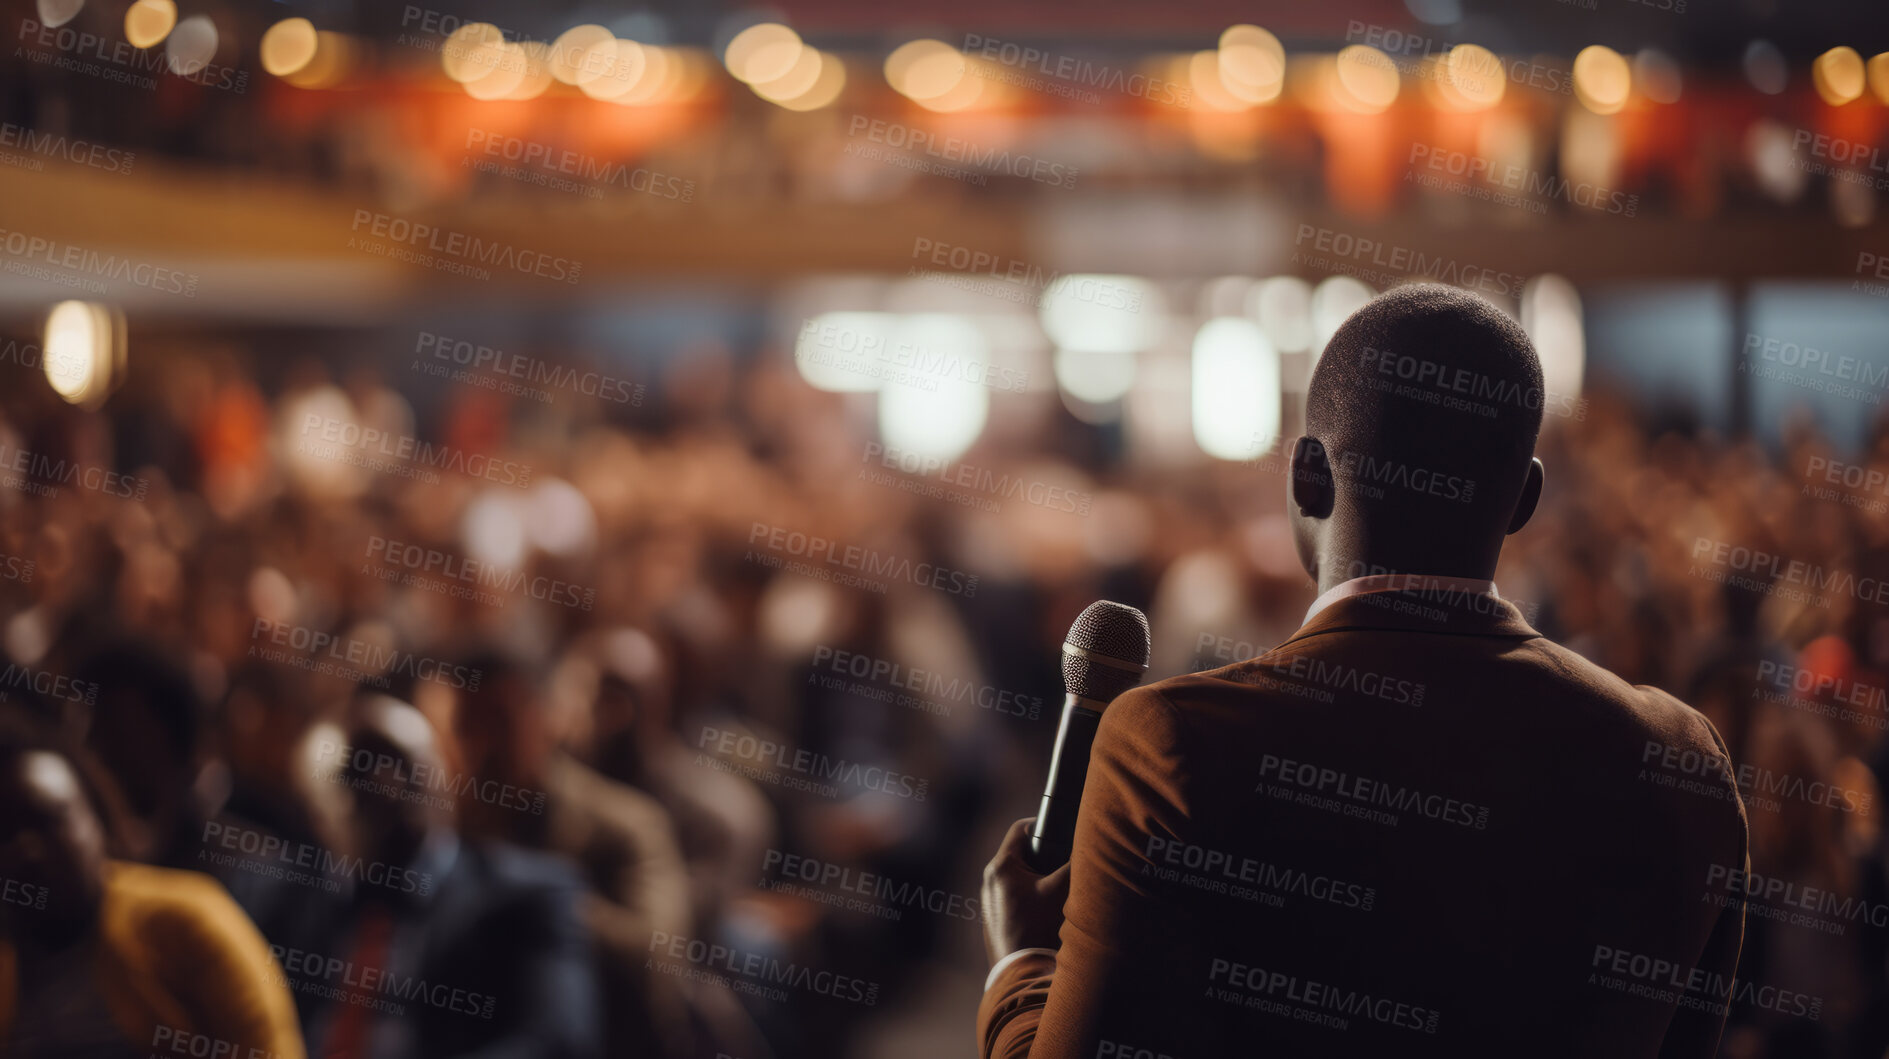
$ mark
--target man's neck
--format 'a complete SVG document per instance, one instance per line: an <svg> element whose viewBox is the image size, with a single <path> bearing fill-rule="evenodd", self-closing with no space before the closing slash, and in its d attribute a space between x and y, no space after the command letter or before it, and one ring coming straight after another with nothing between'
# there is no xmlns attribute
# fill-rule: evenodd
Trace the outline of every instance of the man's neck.
<svg viewBox="0 0 1889 1059"><path fill-rule="evenodd" d="M1348 581L1365 576L1391 574L1442 577L1485 581L1494 580L1495 564L1493 559L1483 562L1455 557L1440 557L1429 559L1350 554L1321 556L1316 584L1321 595Z"/></svg>

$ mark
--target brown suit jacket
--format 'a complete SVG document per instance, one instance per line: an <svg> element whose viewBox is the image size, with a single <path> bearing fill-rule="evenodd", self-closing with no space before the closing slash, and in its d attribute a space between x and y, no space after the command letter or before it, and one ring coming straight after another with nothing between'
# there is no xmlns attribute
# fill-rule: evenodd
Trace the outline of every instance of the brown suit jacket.
<svg viewBox="0 0 1889 1059"><path fill-rule="evenodd" d="M1127 693L1106 710L1094 748L1078 820L1059 956L1023 956L998 975L977 1013L981 1056L1011 1059L1219 1059L1230 1056L1706 1057L1715 1051L1743 937L1746 818L1717 733L1701 715L1660 690L1634 686L1539 635L1508 602L1449 593L1385 592L1340 599L1268 654L1214 671L1172 678Z"/></svg>

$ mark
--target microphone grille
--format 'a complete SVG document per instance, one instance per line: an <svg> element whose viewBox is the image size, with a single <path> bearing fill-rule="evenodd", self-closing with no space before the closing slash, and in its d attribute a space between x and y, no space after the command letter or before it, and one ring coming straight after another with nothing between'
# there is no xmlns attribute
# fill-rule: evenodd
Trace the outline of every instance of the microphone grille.
<svg viewBox="0 0 1889 1059"><path fill-rule="evenodd" d="M1148 665L1151 651L1151 635L1146 616L1136 608L1107 600L1094 602L1071 625L1065 644L1137 667L1130 669L1113 666L1065 651L1061 661L1066 690L1083 697L1108 702L1140 681L1142 670Z"/></svg>

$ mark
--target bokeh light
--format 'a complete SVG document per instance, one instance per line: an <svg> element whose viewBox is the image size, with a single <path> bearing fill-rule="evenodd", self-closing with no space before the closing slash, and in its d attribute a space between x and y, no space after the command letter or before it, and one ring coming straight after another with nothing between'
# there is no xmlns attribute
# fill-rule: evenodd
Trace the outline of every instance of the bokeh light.
<svg viewBox="0 0 1889 1059"><path fill-rule="evenodd" d="M1573 65L1574 90L1577 99L1588 109L1597 114L1605 115L1617 113L1626 103L1632 83L1631 70L1627 60L1617 52L1603 45L1591 45L1578 52Z"/></svg>
<svg viewBox="0 0 1889 1059"><path fill-rule="evenodd" d="M1243 24L1230 27L1221 34L1218 50L1217 72L1224 92L1245 103L1255 105L1270 103L1279 97L1283 89L1286 71L1286 55L1282 44L1272 33L1258 26Z"/></svg>
<svg viewBox="0 0 1889 1059"><path fill-rule="evenodd" d="M1642 95L1650 101L1662 104L1678 103L1682 93L1683 76L1678 63L1664 52L1653 48L1646 48L1635 54L1632 65L1633 82Z"/></svg>
<svg viewBox="0 0 1889 1059"><path fill-rule="evenodd" d="M319 46L319 36L313 24L305 18L295 17L277 22L264 33L260 42L261 64L266 72L279 77L288 77L304 70L315 59Z"/></svg>
<svg viewBox="0 0 1889 1059"><path fill-rule="evenodd" d="M729 74L738 80L752 84L774 81L788 75L802 59L802 52L807 49L796 32L787 26L777 23L761 23L744 29L730 41L724 54L724 62Z"/></svg>
<svg viewBox="0 0 1889 1059"><path fill-rule="evenodd" d="M181 76L191 76L202 70L215 58L220 42L219 33L209 15L191 15L179 23L168 36L166 50L168 67L172 72Z"/></svg>
<svg viewBox="0 0 1889 1059"><path fill-rule="evenodd" d="M1341 106L1360 113L1379 113L1396 101L1400 85L1400 76L1390 57L1377 49L1364 45L1350 45L1339 52L1335 62L1333 84L1337 99Z"/></svg>
<svg viewBox="0 0 1889 1059"><path fill-rule="evenodd" d="M1207 455L1224 460L1247 460L1268 451L1277 440L1281 423L1281 374L1278 354L1257 323L1243 317L1217 317L1204 323L1193 342L1192 423L1195 441Z"/></svg>
<svg viewBox="0 0 1889 1059"><path fill-rule="evenodd" d="M1788 84L1788 66L1785 58L1777 46L1768 40L1758 39L1749 43L1743 55L1742 64L1747 80L1757 91L1769 95L1780 95Z"/></svg>
<svg viewBox="0 0 1889 1059"><path fill-rule="evenodd" d="M125 34L128 42L141 49L148 49L164 41L175 27L177 20L177 10L173 0L136 0L125 12Z"/></svg>
<svg viewBox="0 0 1889 1059"><path fill-rule="evenodd" d="M1832 106L1839 106L1860 98L1866 87L1865 64L1856 49L1841 45L1823 53L1812 62L1812 78L1815 89L1824 102Z"/></svg>

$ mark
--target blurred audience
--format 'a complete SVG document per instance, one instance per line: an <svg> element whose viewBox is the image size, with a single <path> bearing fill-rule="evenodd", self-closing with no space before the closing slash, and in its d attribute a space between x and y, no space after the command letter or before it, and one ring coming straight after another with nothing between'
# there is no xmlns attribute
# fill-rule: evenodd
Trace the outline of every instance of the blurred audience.
<svg viewBox="0 0 1889 1059"><path fill-rule="evenodd" d="M0 619L7 664L56 706L57 722L105 764L100 797L123 849L137 861L213 872L239 898L283 963L314 1055L843 1056L888 1034L886 1011L959 1024L982 976L974 898L979 869L1005 822L1032 809L1061 697L1055 650L1072 615L1103 595L1151 612L1157 675L1226 664L1285 639L1313 596L1290 550L1279 453L1241 464L1115 453L1107 433L1062 416L1053 392L1010 396L1021 410L961 458L966 467L1083 496L1075 512L1015 494L882 467L850 398L804 387L776 350L745 361L714 350L652 382L651 400L632 408L569 392L509 405L489 387L298 359L252 369L231 349L177 349L132 360L133 379L96 415L28 394L0 410L0 442L140 483L136 497L67 481L0 490ZM1889 889L1876 797L1889 765L1889 608L1849 582L1792 581L1789 563L1875 579L1889 572L1889 500L1811 477L1815 457L1889 473L1889 431L1847 457L1804 425L1774 451L1654 417L1595 383L1574 417L1550 417L1540 451L1550 475L1539 517L1506 548L1497 584L1541 629L1627 677L1687 697L1724 732L1752 816L1752 870L1884 909ZM1868 918L1822 934L1754 914L1742 976L1815 997L1817 1017L1734 1002L1727 1056L1879 1059L1889 1042L1889 929ZM860 980L858 994L799 992L743 967L789 967ZM390 1014L391 990L416 980L445 997ZM1719 544L1781 559L1738 569ZM358 426L417 444L359 444ZM82 1001L115 1004L108 979ZM24 1029L51 1043L71 1024Z"/></svg>

